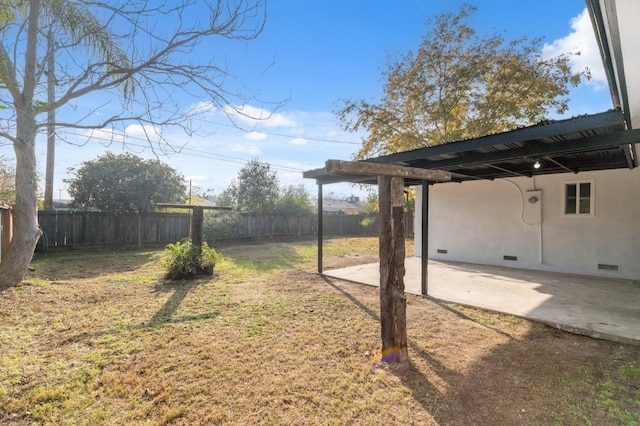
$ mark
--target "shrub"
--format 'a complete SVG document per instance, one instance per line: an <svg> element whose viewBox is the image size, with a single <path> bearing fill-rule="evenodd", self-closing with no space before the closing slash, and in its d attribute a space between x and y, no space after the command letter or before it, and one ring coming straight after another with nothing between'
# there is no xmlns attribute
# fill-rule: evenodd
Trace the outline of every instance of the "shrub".
<svg viewBox="0 0 640 426"><path fill-rule="evenodd" d="M228 240L236 237L236 230L239 214L233 210L232 212L217 212L213 214L205 214L204 216L203 231L205 239L210 242L218 242L222 240Z"/></svg>
<svg viewBox="0 0 640 426"><path fill-rule="evenodd" d="M170 244L166 246L165 251L166 256L163 260L163 265L167 271L166 277L170 279L191 278L201 275L212 275L215 264L223 257L213 248L209 247L207 243L203 242L201 246L194 245L190 239L184 239L174 244Z"/></svg>

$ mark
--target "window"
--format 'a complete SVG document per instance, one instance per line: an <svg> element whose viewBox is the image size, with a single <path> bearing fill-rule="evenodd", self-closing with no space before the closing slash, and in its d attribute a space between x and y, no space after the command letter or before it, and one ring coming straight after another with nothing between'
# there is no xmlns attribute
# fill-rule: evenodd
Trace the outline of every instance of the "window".
<svg viewBox="0 0 640 426"><path fill-rule="evenodd" d="M591 182L581 182L579 183L569 183L565 185L565 214L569 215L580 214L584 214L589 215L593 213L592 203L593 197L593 186Z"/></svg>

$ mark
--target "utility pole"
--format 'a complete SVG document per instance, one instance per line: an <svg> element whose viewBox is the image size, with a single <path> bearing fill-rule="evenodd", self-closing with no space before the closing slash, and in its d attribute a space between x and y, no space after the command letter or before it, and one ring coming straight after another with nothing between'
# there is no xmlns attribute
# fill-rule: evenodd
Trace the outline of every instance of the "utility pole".
<svg viewBox="0 0 640 426"><path fill-rule="evenodd" d="M49 107L47 118L48 122L47 129L47 159L46 164L45 187L44 210L50 210L53 208L53 184L55 157L55 143L56 139L55 126L55 109ZM54 42L52 33L50 30L47 36L48 50L48 58L47 75L48 79L47 94L47 102L50 107L55 101L55 87L56 83L55 72Z"/></svg>

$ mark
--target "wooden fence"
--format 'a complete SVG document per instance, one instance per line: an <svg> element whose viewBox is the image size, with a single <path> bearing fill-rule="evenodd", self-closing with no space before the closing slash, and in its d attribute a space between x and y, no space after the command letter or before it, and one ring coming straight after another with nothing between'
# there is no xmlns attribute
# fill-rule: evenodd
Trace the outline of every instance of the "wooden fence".
<svg viewBox="0 0 640 426"><path fill-rule="evenodd" d="M38 218L43 235L39 243L40 248L70 247L75 248L80 246L121 245L134 245L139 246L175 242L188 236L188 215L173 213L126 213L117 215L112 213L98 212L50 211L39 211Z"/></svg>
<svg viewBox="0 0 640 426"><path fill-rule="evenodd" d="M44 234L39 243L39 249L60 248L64 247L75 248L91 246L138 246L173 243L189 236L189 213L127 213L118 215L105 212L39 211L39 224ZM317 216L258 216L249 214L233 215L231 225L227 223L225 232L219 232L206 226L207 220L205 219L205 240L212 244L219 241L284 237L300 237L317 235ZM377 215L324 215L323 220L323 234L327 236L376 236L378 231ZM411 215L407 215L407 232L412 234L413 220Z"/></svg>
<svg viewBox="0 0 640 426"><path fill-rule="evenodd" d="M299 216L266 215L260 216L249 214L244 214L236 217L236 221L231 228L222 233L211 232L211 227L207 228L205 218L205 239L210 242L229 240L264 238L283 237L299 237L317 235L318 222L317 215ZM324 215L323 220L323 234L329 236L377 236L377 215ZM207 235L207 230L214 235Z"/></svg>

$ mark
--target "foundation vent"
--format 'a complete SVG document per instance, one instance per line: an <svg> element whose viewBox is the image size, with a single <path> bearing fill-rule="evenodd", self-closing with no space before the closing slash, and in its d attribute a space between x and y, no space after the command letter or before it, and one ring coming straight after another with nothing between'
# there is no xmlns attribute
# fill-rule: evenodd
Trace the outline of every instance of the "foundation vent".
<svg viewBox="0 0 640 426"><path fill-rule="evenodd" d="M437 249L437 253L440 254L447 254L448 252L448 250L446 249Z"/></svg>
<svg viewBox="0 0 640 426"><path fill-rule="evenodd" d="M598 264L598 269L601 270L608 271L612 271L619 272L620 268L619 265L605 264Z"/></svg>
<svg viewBox="0 0 640 426"><path fill-rule="evenodd" d="M504 255L503 258L503 260L513 261L517 261L518 259L518 257L516 256L508 255Z"/></svg>

